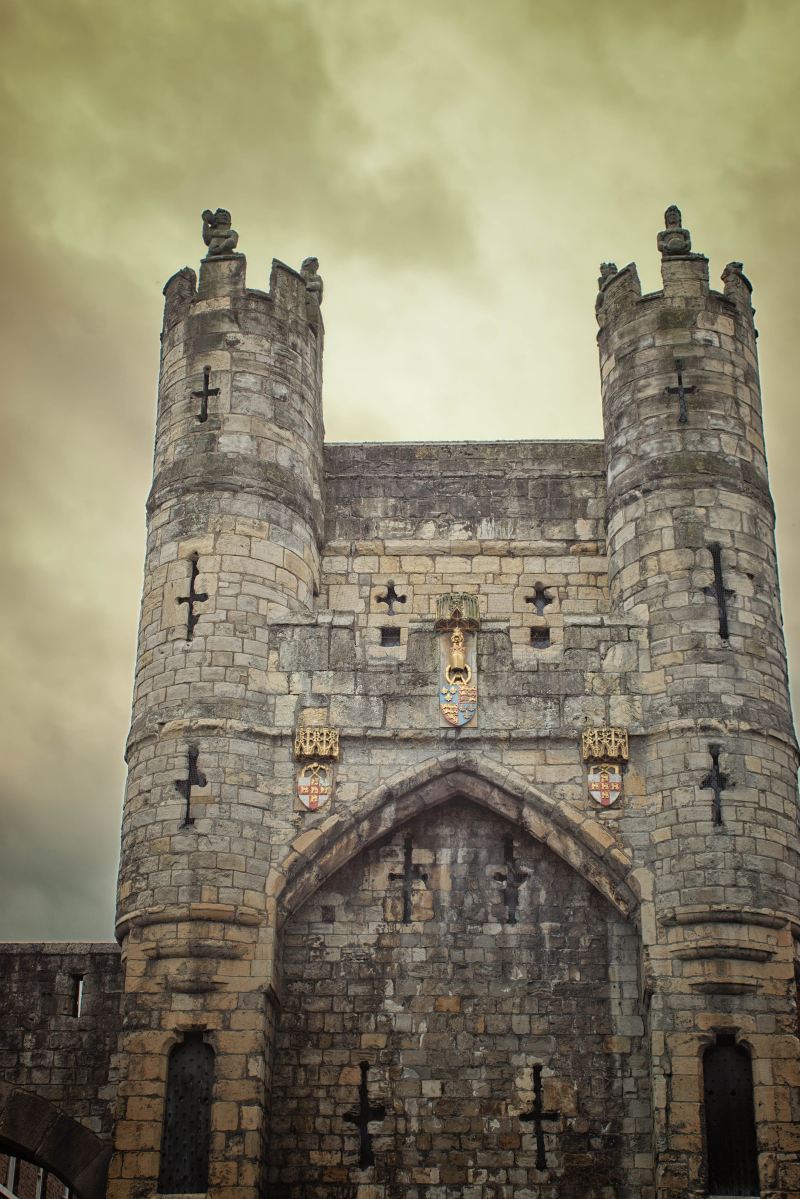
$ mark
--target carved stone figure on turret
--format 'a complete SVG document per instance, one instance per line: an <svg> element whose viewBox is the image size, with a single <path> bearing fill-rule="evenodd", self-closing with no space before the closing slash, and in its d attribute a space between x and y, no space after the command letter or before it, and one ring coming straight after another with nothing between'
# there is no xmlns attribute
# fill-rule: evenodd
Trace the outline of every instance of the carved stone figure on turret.
<svg viewBox="0 0 800 1199"><path fill-rule="evenodd" d="M598 293L595 307L597 312L603 304L603 293L610 280L616 276L618 272L617 263L609 262L604 262L600 264L600 274L598 280Z"/></svg>
<svg viewBox="0 0 800 1199"><path fill-rule="evenodd" d="M721 277L724 287L724 295L738 305L752 319L755 313L751 303L752 285L743 270L743 263L739 261L728 262L723 271ZM758 333L754 331L754 335L756 338Z"/></svg>
<svg viewBox="0 0 800 1199"><path fill-rule="evenodd" d="M320 319L320 311L324 288L323 281L318 272L319 262L316 257L310 256L303 260L300 273L305 282L307 294L307 316L310 324L317 326Z"/></svg>
<svg viewBox="0 0 800 1199"><path fill-rule="evenodd" d="M227 210L218 209L213 213L209 210L204 210L202 214L203 224L203 239L208 249L207 257L216 257L234 254L238 241L238 234L231 226L231 214Z"/></svg>
<svg viewBox="0 0 800 1199"><path fill-rule="evenodd" d="M689 231L682 226L682 218L680 209L674 204L667 208L664 215L665 229L657 234L657 246L663 257L668 257L691 254L691 237Z"/></svg>

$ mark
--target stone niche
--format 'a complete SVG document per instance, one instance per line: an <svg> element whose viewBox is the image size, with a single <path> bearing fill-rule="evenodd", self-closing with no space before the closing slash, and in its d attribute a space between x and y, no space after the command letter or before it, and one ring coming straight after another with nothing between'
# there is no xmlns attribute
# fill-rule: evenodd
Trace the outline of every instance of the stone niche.
<svg viewBox="0 0 800 1199"><path fill-rule="evenodd" d="M269 1153L271 1192L285 1199L346 1195L366 1199L512 1199L623 1199L647 1193L650 1113L638 994L638 940L635 930L581 876L541 844L494 814L463 800L454 800L416 817L341 869L294 915L283 936L284 997L276 1044ZM543 1114L537 1136L536 1105Z"/></svg>

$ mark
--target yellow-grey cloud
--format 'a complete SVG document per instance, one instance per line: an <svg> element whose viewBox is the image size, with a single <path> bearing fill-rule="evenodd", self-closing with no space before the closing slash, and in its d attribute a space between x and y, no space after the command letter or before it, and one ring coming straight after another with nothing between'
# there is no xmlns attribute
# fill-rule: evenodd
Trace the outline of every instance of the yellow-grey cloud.
<svg viewBox="0 0 800 1199"><path fill-rule="evenodd" d="M772 482L779 511L784 595L790 643L800 646L798 504L793 476L800 424L794 392L797 357L793 290L798 256L795 205L800 167L797 5L746 0L677 1L668 8L626 0L605 3L453 0L377 4L372 0L237 0L221 5L195 1L7 0L1 4L0 139L10 184L1 228L4 409L2 493L8 518L0 595L5 641L0 936L105 937L111 930L117 837L153 423L162 283L174 270L200 257L199 211L206 206L231 208L253 286L265 286L273 254L295 264L314 251L326 280L326 423L330 439L566 437L601 435L593 308L597 263L637 259L646 288L659 286L655 236L666 203L680 202L698 250L710 254L714 279L729 259L742 259L756 289Z"/></svg>

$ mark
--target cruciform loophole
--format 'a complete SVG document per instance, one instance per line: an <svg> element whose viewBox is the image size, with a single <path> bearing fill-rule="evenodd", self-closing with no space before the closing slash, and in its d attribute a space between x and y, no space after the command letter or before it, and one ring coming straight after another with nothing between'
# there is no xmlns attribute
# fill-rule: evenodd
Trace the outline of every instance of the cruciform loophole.
<svg viewBox="0 0 800 1199"><path fill-rule="evenodd" d="M552 603L553 599L547 595L547 590L539 581L535 585L533 595L525 597L525 602L532 605L537 615L543 616L545 607Z"/></svg>
<svg viewBox="0 0 800 1199"><path fill-rule="evenodd" d="M387 604L387 614L393 615L395 610L394 607L395 603L401 604L405 604L407 600L407 596L398 594L393 581L389 581L387 585L387 590L385 595L376 597L376 603Z"/></svg>

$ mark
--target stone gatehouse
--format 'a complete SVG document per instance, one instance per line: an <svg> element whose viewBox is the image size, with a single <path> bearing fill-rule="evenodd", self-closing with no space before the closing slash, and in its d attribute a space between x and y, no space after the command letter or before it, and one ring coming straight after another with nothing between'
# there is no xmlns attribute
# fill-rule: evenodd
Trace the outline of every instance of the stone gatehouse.
<svg viewBox="0 0 800 1199"><path fill-rule="evenodd" d="M750 288L740 263L729 263L716 292L674 206L658 238L664 289L642 296L635 266L602 265L597 302L604 441L325 445L322 414L322 283L315 258L295 270L275 260L268 291L250 289L229 213L204 213L205 259L166 283L155 455L122 836L116 945L4 946L0 1070L0 1159L13 1195L23 1158L48 1199L53 1176L80 1199L202 1193L221 1199L695 1199L707 1195L800 1196L800 1053L797 994L800 911L795 740L789 701Z"/></svg>

